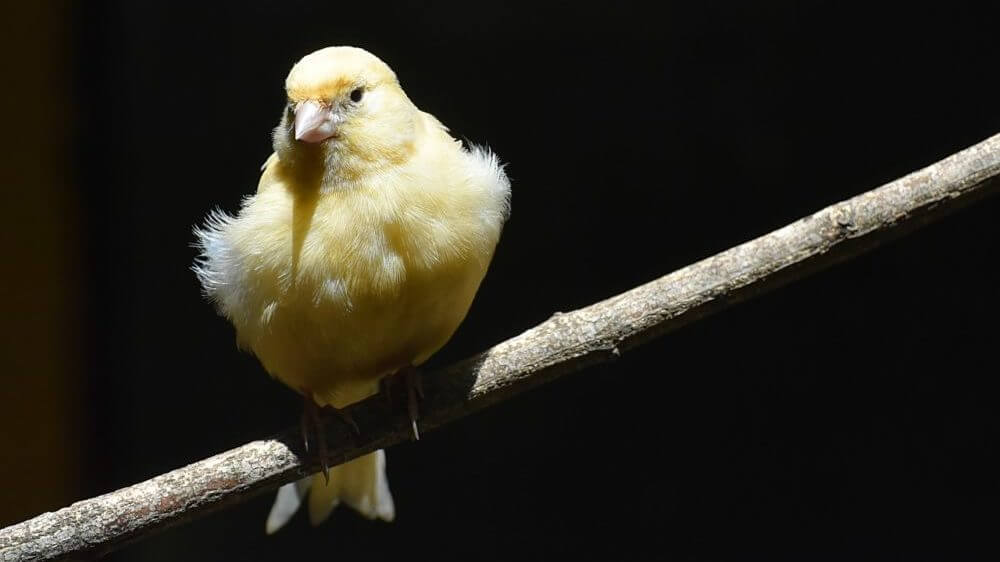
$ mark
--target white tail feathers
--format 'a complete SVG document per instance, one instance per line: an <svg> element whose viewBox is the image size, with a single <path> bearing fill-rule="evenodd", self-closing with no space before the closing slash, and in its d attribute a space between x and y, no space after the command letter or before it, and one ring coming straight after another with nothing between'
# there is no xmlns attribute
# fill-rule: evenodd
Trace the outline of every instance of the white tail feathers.
<svg viewBox="0 0 1000 562"><path fill-rule="evenodd" d="M308 491L312 478L311 476L283 486L278 491L277 496L268 517L266 524L266 530L267 534L271 534L277 531L287 523L299 508L302 499Z"/></svg>
<svg viewBox="0 0 1000 562"><path fill-rule="evenodd" d="M396 514L385 471L386 463L384 450L380 450L330 469L328 485L320 472L280 488L266 523L266 530L269 535L283 527L299 508L305 495L309 492L308 507L310 521L314 526L323 523L339 503L343 502L371 520L377 518L391 522Z"/></svg>

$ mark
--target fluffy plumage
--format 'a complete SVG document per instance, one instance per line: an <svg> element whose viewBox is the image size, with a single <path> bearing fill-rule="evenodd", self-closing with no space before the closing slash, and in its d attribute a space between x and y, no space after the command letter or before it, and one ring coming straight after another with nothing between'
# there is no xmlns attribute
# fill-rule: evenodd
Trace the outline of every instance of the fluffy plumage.
<svg viewBox="0 0 1000 562"><path fill-rule="evenodd" d="M321 404L342 407L376 393L379 379L407 366L421 364L446 343L465 316L489 264L508 211L509 183L495 155L482 148L463 149L436 118L417 109L404 93L391 69L371 53L351 47L329 47L306 56L292 68L285 83L289 102L274 135L275 153L267 160L256 194L246 198L237 217L213 211L203 228L196 229L201 255L195 269L207 295L236 328L238 345L253 352L271 375ZM316 523L341 499L368 516L392 520L393 508L384 474L384 456L379 452L333 469L330 485L314 479L309 511ZM291 516L307 485L289 486L280 493L267 527L273 531Z"/></svg>

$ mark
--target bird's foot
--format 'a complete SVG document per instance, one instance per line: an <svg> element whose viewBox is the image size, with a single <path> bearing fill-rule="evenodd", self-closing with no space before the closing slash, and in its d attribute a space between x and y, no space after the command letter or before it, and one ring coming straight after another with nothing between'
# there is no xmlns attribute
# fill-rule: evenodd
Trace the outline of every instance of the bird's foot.
<svg viewBox="0 0 1000 562"><path fill-rule="evenodd" d="M310 435L314 436L314 443L321 468L326 483L329 484L329 474L328 453L326 433L321 414L322 411L331 411L353 430L354 434L360 434L359 427L347 410L339 409L332 406L318 406L313 397L311 392L304 392L304 407L301 419L301 429L306 453L312 453Z"/></svg>
<svg viewBox="0 0 1000 562"><path fill-rule="evenodd" d="M305 449L307 453L311 453L310 440L311 432L315 437L315 442L317 450L317 454L324 478L327 484L329 483L329 468L327 460L327 444L325 432L325 428L320 417L320 409L314 400L311 392L304 392L304 406L301 418L301 428L303 439Z"/></svg>
<svg viewBox="0 0 1000 562"><path fill-rule="evenodd" d="M407 402L407 411L410 421L412 434L415 440L419 440L418 422L419 418L419 403L424 397L424 392L421 375L418 369L412 366L408 366L399 370L393 375L382 379L380 392L384 393L386 404L390 411L394 409L395 404L393 398L393 388L399 380L405 385Z"/></svg>

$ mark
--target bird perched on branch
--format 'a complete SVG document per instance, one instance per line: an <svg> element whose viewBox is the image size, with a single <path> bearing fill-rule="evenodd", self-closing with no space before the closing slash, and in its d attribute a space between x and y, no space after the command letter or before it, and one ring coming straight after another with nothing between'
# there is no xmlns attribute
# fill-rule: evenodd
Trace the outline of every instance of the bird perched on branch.
<svg viewBox="0 0 1000 562"><path fill-rule="evenodd" d="M448 341L466 314L490 262L509 208L509 182L496 156L484 148L465 149L434 116L419 110L407 97L390 67L369 52L352 47L327 47L303 57L286 78L287 106L273 134L274 153L266 161L256 194L247 197L236 217L215 210L195 233L201 253L194 268L206 294L236 328L238 346L254 353L269 373L304 396L309 406L341 408L378 392L380 378L421 365ZM309 516L314 525L324 520L341 500L369 518L394 519L394 507L386 478L384 452L380 450L280 489L267 523L269 534L287 523L309 490Z"/></svg>

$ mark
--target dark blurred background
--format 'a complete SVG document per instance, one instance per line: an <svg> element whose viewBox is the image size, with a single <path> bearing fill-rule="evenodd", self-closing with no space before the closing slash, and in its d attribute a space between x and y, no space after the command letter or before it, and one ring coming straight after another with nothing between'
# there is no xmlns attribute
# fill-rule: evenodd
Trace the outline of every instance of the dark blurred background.
<svg viewBox="0 0 1000 562"><path fill-rule="evenodd" d="M202 298L192 272L192 228L216 204L231 212L254 187L283 103L283 78L294 61L318 47L345 43L369 49L393 66L411 99L469 141L489 144L507 163L513 182L513 214L468 320L432 364L440 365L475 353L547 318L624 290L898 177L999 132L996 19L973 6L846 8L839 2L668 3L654 10L616 1L599 7L347 2L87 2L14 3L5 8L3 115L3 325L0 397L0 526L151 477L297 423L301 401L235 348L232 329ZM541 559L598 556L609 558L992 559L1000 498L996 350L1000 201L993 198L863 257L650 343L615 363L582 372L389 451L389 475L399 514L394 524L370 522L343 508L318 530L299 517L275 537L262 534L271 493L123 549L112 560Z"/></svg>

